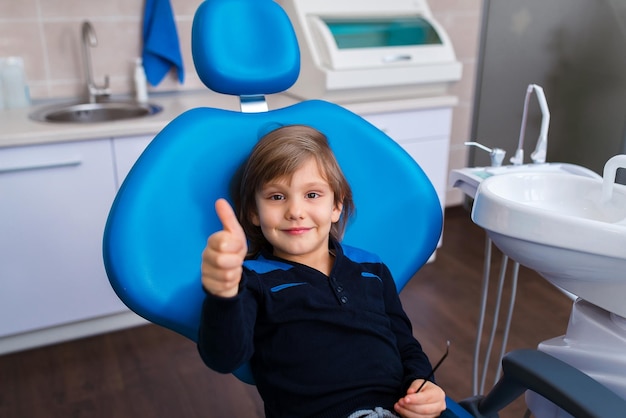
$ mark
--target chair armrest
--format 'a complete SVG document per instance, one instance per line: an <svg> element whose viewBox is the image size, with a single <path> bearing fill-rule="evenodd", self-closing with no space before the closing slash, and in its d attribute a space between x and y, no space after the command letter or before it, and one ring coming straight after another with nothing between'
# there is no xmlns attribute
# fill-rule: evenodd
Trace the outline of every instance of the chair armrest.
<svg viewBox="0 0 626 418"><path fill-rule="evenodd" d="M523 349L510 352L502 360L503 376L494 387L486 396L477 396L461 401L460 404L477 418L489 418L498 417L498 411L506 406L527 390L532 390L555 404L577 418L598 418L614 416L618 416L626 410L626 400L582 372L566 363L538 350Z"/></svg>

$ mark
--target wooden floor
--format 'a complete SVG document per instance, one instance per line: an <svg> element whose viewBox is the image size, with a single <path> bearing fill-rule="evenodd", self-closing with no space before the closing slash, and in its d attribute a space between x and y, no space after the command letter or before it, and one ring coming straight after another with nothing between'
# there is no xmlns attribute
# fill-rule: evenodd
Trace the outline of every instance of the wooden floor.
<svg viewBox="0 0 626 418"><path fill-rule="evenodd" d="M8 355L0 356L0 417L53 418L209 417L214 418L241 417L263 417L262 405L254 387L240 382L231 375L219 375L204 367L197 354L194 344L182 337L156 326L148 325L104 335ZM414 332L434 362L443 353L446 339L451 341L450 355L437 374L438 382L454 400L472 395L472 366L482 281L484 246L484 232L470 221L469 215L462 207L446 210L443 247L438 251L436 261L424 267L407 286L401 294L405 309L413 322ZM572 302L533 272L521 268L516 305L507 349L534 348L540 341L565 333ZM501 418L522 417L526 409L521 398L502 412ZM499 253L493 252L494 275L499 269ZM486 330L491 328L491 314L486 322ZM506 287L504 295L507 301L510 289ZM490 313L493 306L493 298L489 299ZM494 383L490 374L487 387ZM499 342L494 350L499 352Z"/></svg>

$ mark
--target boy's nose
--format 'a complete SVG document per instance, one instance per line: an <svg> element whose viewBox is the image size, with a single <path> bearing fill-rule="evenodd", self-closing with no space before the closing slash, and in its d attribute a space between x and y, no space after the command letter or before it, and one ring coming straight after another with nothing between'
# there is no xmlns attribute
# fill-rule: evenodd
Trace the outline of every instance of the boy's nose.
<svg viewBox="0 0 626 418"><path fill-rule="evenodd" d="M288 205L286 215L287 219L293 220L294 219L301 219L303 214L302 203L297 199L292 199Z"/></svg>

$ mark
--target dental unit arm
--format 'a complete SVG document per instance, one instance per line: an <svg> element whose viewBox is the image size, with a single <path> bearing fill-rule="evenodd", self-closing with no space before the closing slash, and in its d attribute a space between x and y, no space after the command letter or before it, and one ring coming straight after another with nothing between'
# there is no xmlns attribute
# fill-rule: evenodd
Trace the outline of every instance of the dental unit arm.
<svg viewBox="0 0 626 418"><path fill-rule="evenodd" d="M530 94L534 91L540 106L542 118L539 137L534 152L530 155L534 164L542 164L546 162L547 146L547 135L549 127L550 118L550 114L543 88L535 84L530 84L527 89L525 97L523 113L519 137L518 146L514 156L510 160L513 165L522 165L524 157L523 145L527 121L527 116Z"/></svg>
<svg viewBox="0 0 626 418"><path fill-rule="evenodd" d="M505 155L505 150L498 148L489 148L477 142L465 142L465 145L474 146L490 153L490 167L468 167L452 170L449 179L449 184L453 187L461 189L469 198L474 198L478 187L482 181L494 175L506 174L515 171L550 171L566 173L593 178L601 178L598 174L588 168L574 164L566 163L546 163L547 147L547 138L550 121L550 114L543 88L535 84L530 84L526 90L522 120L519 136L518 147L514 156L510 158L511 165L501 165ZM535 149L531 154L532 164L524 164L524 140L527 122L528 107L530 96L535 91L542 114L542 118L539 137Z"/></svg>

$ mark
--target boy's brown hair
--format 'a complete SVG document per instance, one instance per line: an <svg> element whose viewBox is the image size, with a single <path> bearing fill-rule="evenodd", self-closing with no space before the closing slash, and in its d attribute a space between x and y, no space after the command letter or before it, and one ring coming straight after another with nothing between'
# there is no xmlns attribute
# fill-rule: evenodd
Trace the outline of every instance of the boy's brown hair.
<svg viewBox="0 0 626 418"><path fill-rule="evenodd" d="M249 241L249 256L254 256L263 248L270 245L264 237L260 228L251 222L251 214L256 214L257 210L255 195L264 185L273 180L290 176L307 161L311 158L315 159L322 176L328 183L334 194L334 201L335 205L343 204L341 217L338 222L332 224L330 236L338 241L342 238L348 221L355 209L351 189L332 151L325 135L311 127L303 125L287 125L274 130L262 137L253 149L241 173L238 195L234 197L237 215Z"/></svg>

